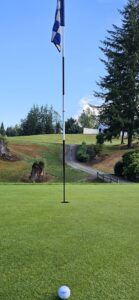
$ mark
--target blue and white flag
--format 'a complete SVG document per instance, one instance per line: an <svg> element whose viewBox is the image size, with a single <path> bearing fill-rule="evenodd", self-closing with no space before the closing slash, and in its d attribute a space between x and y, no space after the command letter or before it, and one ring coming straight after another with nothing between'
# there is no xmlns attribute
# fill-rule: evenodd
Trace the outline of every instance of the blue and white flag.
<svg viewBox="0 0 139 300"><path fill-rule="evenodd" d="M65 26L64 15L64 0L57 0L57 4L55 16L55 20L52 32L52 37L51 41L52 41L59 51L61 51L61 26Z"/></svg>

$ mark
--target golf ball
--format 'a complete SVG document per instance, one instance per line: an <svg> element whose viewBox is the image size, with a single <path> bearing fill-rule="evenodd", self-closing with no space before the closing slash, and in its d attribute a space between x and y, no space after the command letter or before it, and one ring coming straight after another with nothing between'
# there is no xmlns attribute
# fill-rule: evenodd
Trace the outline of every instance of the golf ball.
<svg viewBox="0 0 139 300"><path fill-rule="evenodd" d="M69 287L67 286L61 286L58 290L58 295L60 299L68 299L70 296L70 292L71 294Z"/></svg>

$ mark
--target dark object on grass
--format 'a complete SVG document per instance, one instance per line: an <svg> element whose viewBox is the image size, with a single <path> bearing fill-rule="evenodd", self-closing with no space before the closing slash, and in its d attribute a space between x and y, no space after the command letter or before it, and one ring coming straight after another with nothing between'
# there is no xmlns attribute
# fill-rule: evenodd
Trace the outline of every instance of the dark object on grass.
<svg viewBox="0 0 139 300"><path fill-rule="evenodd" d="M123 176L124 168L123 170L124 166L122 161L118 161L118 163L117 161L114 167L114 172L116 176Z"/></svg>
<svg viewBox="0 0 139 300"><path fill-rule="evenodd" d="M35 162L33 163L31 172L30 176L30 180L33 182L43 182L44 180L44 174L45 176L44 171L44 162L40 161L41 162Z"/></svg>

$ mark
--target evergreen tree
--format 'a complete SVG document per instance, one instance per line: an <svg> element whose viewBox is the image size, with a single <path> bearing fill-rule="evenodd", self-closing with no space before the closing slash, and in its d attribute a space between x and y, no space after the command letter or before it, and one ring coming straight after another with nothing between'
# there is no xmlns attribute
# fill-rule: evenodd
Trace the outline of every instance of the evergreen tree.
<svg viewBox="0 0 139 300"><path fill-rule="evenodd" d="M6 135L9 136L18 136L22 135L21 125L20 127L20 125L17 125L13 126L7 127L6 131Z"/></svg>
<svg viewBox="0 0 139 300"><path fill-rule="evenodd" d="M53 133L55 132L55 128L57 125L57 129L58 131L58 127L56 121L57 119L57 122L60 122L60 116L58 119L58 113L54 111L53 107L48 108L47 106L48 105L39 107L34 105L30 110L25 119L21 120L21 130L23 135L27 135L44 134L49 133L47 134Z"/></svg>
<svg viewBox="0 0 139 300"><path fill-rule="evenodd" d="M0 128L0 134L1 136L5 136L5 131L3 122L2 121Z"/></svg>
<svg viewBox="0 0 139 300"><path fill-rule="evenodd" d="M33 135L38 134L41 132L38 129L39 125L38 127L40 116L40 114L39 107L34 105L30 110L27 116L27 118L21 121L23 130L23 134L26 135Z"/></svg>
<svg viewBox="0 0 139 300"><path fill-rule="evenodd" d="M83 130L82 129L79 125L77 121L78 120L72 119L74 118L69 118L65 123L65 130L67 134L71 134L82 133Z"/></svg>
<svg viewBox="0 0 139 300"><path fill-rule="evenodd" d="M99 85L101 92L96 93L96 96L104 99L104 103L103 108L101 115L102 120L109 125L109 132L113 137L121 132L119 131L128 131L128 147L131 147L132 139L134 131L138 128L139 118L139 0L128 0L127 4L121 12L122 18L122 26L120 27L113 25L113 30L108 30L108 36L103 42L103 47L100 47L107 59L105 60L100 60L104 63L106 71L106 75L100 79Z"/></svg>

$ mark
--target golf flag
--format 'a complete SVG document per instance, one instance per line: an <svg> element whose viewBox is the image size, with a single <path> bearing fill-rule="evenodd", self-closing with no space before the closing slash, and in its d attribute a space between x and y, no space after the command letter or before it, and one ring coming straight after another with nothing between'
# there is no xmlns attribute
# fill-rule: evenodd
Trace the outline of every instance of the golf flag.
<svg viewBox="0 0 139 300"><path fill-rule="evenodd" d="M52 37L51 41L52 41L59 51L61 51L61 26L64 26L65 25L64 16L64 0L57 0L57 4L55 16L55 20L54 25L52 31Z"/></svg>

